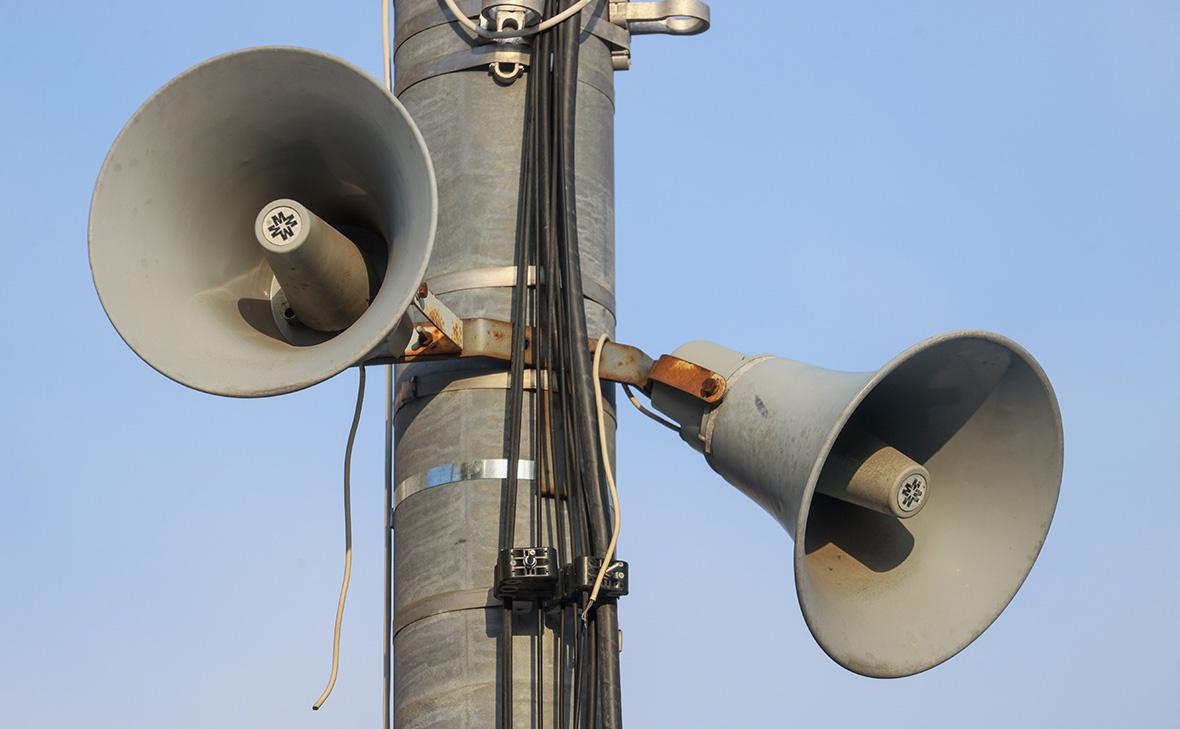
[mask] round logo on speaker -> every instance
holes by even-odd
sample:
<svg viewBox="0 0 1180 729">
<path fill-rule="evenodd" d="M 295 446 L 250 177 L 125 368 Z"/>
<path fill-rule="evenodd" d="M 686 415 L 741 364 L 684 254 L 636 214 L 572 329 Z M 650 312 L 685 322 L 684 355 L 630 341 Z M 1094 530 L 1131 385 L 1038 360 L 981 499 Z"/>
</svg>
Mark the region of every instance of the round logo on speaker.
<svg viewBox="0 0 1180 729">
<path fill-rule="evenodd" d="M 288 241 L 296 236 L 303 222 L 298 212 L 289 206 L 276 206 L 267 213 L 264 225 L 269 240 L 276 245 L 286 245 Z"/>
<path fill-rule="evenodd" d="M 906 478 L 897 494 L 898 507 L 904 512 L 912 512 L 919 508 L 926 495 L 928 488 L 927 481 L 923 475 L 915 473 Z"/>
</svg>

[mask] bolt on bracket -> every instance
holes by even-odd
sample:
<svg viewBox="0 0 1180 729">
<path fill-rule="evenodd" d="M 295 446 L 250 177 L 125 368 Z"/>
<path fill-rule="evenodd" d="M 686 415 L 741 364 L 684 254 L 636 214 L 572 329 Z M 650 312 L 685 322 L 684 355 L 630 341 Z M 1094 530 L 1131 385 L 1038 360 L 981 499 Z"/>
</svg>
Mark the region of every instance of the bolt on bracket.
<svg viewBox="0 0 1180 729">
<path fill-rule="evenodd" d="M 709 404 L 715 404 L 723 398 L 727 389 L 726 379 L 719 374 L 694 363 L 669 355 L 663 355 L 653 365 L 648 376 L 650 382 L 658 382 L 686 393 Z"/>
<path fill-rule="evenodd" d="M 438 335 L 447 339 L 459 350 L 463 349 L 464 329 L 463 320 L 459 317 L 436 297 L 430 289 L 427 282 L 423 281 L 418 288 L 413 303 L 434 326 Z M 417 327 L 418 340 L 422 346 L 428 345 L 434 338 L 434 333 L 423 327 Z"/>
</svg>

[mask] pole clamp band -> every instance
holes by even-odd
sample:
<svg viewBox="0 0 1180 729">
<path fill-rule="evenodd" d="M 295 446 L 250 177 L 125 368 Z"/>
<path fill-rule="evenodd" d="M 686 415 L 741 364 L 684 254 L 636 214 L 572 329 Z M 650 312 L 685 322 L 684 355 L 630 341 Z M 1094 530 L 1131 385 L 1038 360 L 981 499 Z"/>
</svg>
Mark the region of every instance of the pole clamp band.
<svg viewBox="0 0 1180 729">
<path fill-rule="evenodd" d="M 410 603 L 397 609 L 393 622 L 393 638 L 404 628 L 413 623 L 425 618 L 452 612 L 501 606 L 501 601 L 493 595 L 492 587 L 485 587 L 439 593 Z"/>
<path fill-rule="evenodd" d="M 516 285 L 516 266 L 500 266 L 471 269 L 444 274 L 429 278 L 427 282 L 431 291 L 439 295 L 458 291 L 487 288 L 510 288 Z M 614 293 L 600 283 L 583 276 L 583 293 L 584 297 L 602 306 L 614 317 L 616 301 Z M 534 266 L 528 266 L 527 286 L 536 286 L 536 271 Z"/>
<path fill-rule="evenodd" d="M 394 488 L 393 508 L 394 512 L 402 501 L 417 493 L 437 487 L 459 482 L 477 480 L 502 480 L 508 478 L 509 466 L 508 459 L 497 458 L 493 459 L 482 459 L 437 466 L 402 480 Z M 534 479 L 535 461 L 522 459 L 518 461 L 517 479 L 530 481 Z"/>
</svg>

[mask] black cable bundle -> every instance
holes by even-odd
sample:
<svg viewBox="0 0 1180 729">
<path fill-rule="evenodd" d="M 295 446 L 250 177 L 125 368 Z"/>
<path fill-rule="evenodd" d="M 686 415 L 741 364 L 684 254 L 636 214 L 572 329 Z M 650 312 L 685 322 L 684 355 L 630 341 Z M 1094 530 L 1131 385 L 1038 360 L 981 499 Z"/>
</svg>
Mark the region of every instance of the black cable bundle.
<svg viewBox="0 0 1180 729">
<path fill-rule="evenodd" d="M 580 21 L 563 23 L 559 28 L 554 64 L 556 97 L 554 128 L 559 180 L 557 184 L 559 217 L 558 234 L 563 298 L 567 317 L 563 338 L 568 349 L 570 383 L 565 392 L 570 394 L 574 435 L 581 457 L 578 461 L 581 473 L 580 485 L 585 517 L 589 530 L 590 554 L 605 555 L 609 539 L 607 502 L 602 469 L 604 463 L 596 433 L 596 410 L 585 312 L 577 225 L 575 175 L 575 143 L 578 61 L 581 31 Z M 590 695 L 590 726 L 594 726 L 595 709 L 601 708 L 601 724 L 604 729 L 621 728 L 621 701 L 619 679 L 618 634 L 616 604 L 613 600 L 604 600 L 591 611 L 587 632 L 591 634 L 593 648 L 591 685 L 597 686 L 598 697 Z"/>
<path fill-rule="evenodd" d="M 517 240 L 515 258 L 517 276 L 512 302 L 513 333 L 509 414 L 507 492 L 502 503 L 500 549 L 514 548 L 519 462 L 524 413 L 524 369 L 526 349 L 531 347 L 538 404 L 531 410 L 532 446 L 535 468 L 531 499 L 534 546 L 541 543 L 546 522 L 555 527 L 560 569 L 574 555 L 605 555 L 609 536 L 607 503 L 598 438 L 577 229 L 574 150 L 580 20 L 577 15 L 553 29 L 533 36 L 528 82 Z M 543 641 L 545 612 L 553 610 L 559 621 L 557 723 L 558 727 L 621 729 L 616 601 L 604 598 L 591 610 L 585 623 L 579 617 L 585 605 L 536 605 L 536 726 L 543 726 Z M 512 605 L 505 600 L 500 657 L 502 729 L 513 728 L 512 667 Z M 549 0 L 544 15 L 550 17 L 573 3 Z M 536 295 L 529 296 L 528 266 L 535 266 Z M 545 515 L 544 495 L 552 496 L 552 514 Z M 531 342 L 526 338 L 529 324 L 534 329 Z"/>
</svg>

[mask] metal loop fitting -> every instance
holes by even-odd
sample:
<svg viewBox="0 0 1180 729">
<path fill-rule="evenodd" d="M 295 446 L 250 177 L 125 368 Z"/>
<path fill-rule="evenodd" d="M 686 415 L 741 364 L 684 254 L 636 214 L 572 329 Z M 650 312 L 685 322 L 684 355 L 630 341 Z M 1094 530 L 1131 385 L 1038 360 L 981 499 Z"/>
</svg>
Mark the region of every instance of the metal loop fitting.
<svg viewBox="0 0 1180 729">
<path fill-rule="evenodd" d="M 684 35 L 693 35 L 703 33 L 710 28 L 710 10 L 708 5 L 698 0 L 663 0 L 659 2 L 610 2 L 610 18 L 612 23 L 627 28 L 632 35 L 655 34 Z"/>
</svg>

